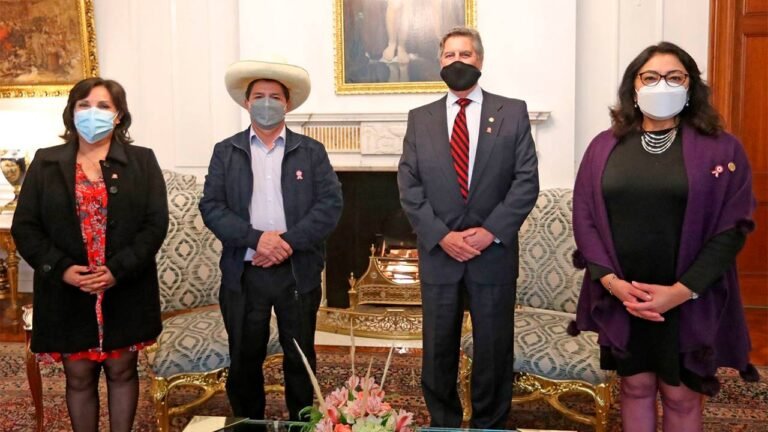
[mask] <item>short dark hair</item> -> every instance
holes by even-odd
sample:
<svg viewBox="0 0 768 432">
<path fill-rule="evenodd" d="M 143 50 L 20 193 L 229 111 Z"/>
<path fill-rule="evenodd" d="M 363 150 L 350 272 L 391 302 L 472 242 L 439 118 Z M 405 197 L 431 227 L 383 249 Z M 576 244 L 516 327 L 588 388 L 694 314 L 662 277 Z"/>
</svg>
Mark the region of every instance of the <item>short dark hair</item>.
<svg viewBox="0 0 768 432">
<path fill-rule="evenodd" d="M 78 141 L 78 135 L 74 121 L 74 112 L 76 103 L 80 100 L 87 98 L 93 88 L 100 86 L 104 87 L 108 91 L 117 110 L 118 117 L 120 121 L 115 127 L 112 139 L 117 139 L 121 142 L 127 144 L 134 142 L 129 134 L 128 130 L 132 122 L 132 118 L 127 105 L 126 91 L 117 81 L 95 77 L 84 79 L 75 84 L 70 91 L 67 103 L 62 116 L 65 128 L 65 132 L 60 136 L 68 143 Z"/>
<path fill-rule="evenodd" d="M 484 49 L 481 37 L 478 31 L 474 29 L 466 27 L 462 27 L 458 26 L 451 29 L 445 34 L 442 37 L 439 44 L 439 58 L 441 58 L 444 50 L 445 42 L 452 37 L 467 37 L 471 39 L 473 44 L 473 47 L 479 59 L 483 61 L 484 55 Z"/>
<path fill-rule="evenodd" d="M 290 100 L 290 93 L 288 88 L 281 82 L 276 80 L 263 78 L 259 78 L 252 81 L 248 84 L 245 94 L 245 98 L 246 100 L 250 99 L 251 91 L 255 83 L 259 81 L 265 81 L 274 82 L 280 85 L 283 90 L 284 96 L 287 102 Z"/>
<path fill-rule="evenodd" d="M 618 103 L 610 109 L 613 133 L 618 137 L 622 137 L 632 131 L 640 129 L 643 121 L 643 114 L 636 106 L 636 93 L 634 85 L 635 78 L 644 64 L 657 54 L 670 54 L 676 56 L 686 69 L 689 81 L 688 93 L 689 101 L 679 115 L 680 123 L 689 125 L 702 134 L 711 136 L 720 133 L 723 129 L 721 118 L 710 102 L 711 91 L 707 84 L 701 79 L 701 73 L 695 61 L 685 50 L 670 42 L 663 42 L 646 48 L 627 66 L 618 91 Z"/>
</svg>

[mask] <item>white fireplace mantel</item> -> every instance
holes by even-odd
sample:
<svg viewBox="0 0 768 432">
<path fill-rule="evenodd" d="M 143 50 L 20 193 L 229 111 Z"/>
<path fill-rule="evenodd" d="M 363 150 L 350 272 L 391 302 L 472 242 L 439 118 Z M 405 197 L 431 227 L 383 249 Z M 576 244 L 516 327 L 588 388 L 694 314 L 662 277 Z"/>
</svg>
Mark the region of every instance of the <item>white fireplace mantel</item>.
<svg viewBox="0 0 768 432">
<path fill-rule="evenodd" d="M 293 131 L 308 135 L 320 141 L 326 146 L 332 165 L 336 171 L 395 171 L 402 151 L 402 145 L 407 123 L 407 113 L 325 113 L 321 114 L 287 114 L 286 123 Z M 529 113 L 534 143 L 537 138 L 537 126 L 550 117 L 550 111 L 533 111 Z"/>
</svg>

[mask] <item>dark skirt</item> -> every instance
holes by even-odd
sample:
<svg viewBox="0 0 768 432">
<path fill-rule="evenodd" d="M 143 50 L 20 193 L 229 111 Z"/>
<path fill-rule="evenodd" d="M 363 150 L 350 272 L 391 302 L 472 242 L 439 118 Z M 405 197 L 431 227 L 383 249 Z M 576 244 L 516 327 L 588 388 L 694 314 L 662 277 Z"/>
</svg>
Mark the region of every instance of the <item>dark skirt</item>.
<svg viewBox="0 0 768 432">
<path fill-rule="evenodd" d="M 702 394 L 702 377 L 682 367 L 678 341 L 679 329 L 679 309 L 675 308 L 663 314 L 665 321 L 660 323 L 650 321 L 630 316 L 630 340 L 628 346 L 629 356 L 625 358 L 616 357 L 609 347 L 601 346 L 601 368 L 607 370 L 616 370 L 619 376 L 625 377 L 645 372 L 655 373 L 664 383 L 674 386 L 679 386 L 681 382 L 689 388 Z"/>
</svg>

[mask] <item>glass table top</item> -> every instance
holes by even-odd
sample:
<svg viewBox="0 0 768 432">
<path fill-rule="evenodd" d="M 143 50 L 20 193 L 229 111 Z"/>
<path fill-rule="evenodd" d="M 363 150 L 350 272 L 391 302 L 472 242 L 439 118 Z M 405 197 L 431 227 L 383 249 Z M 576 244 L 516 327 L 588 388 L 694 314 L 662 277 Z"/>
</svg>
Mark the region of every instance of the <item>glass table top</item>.
<svg viewBox="0 0 768 432">
<path fill-rule="evenodd" d="M 265 432 L 300 432 L 305 423 L 301 422 L 294 422 L 279 420 L 250 420 L 245 418 L 229 417 L 208 417 L 196 416 L 190 422 L 184 430 L 184 432 L 250 432 L 254 431 Z M 490 432 L 490 430 L 481 429 L 455 428 L 415 427 L 414 432 Z M 568 431 L 519 428 L 509 432 L 574 432 Z"/>
</svg>

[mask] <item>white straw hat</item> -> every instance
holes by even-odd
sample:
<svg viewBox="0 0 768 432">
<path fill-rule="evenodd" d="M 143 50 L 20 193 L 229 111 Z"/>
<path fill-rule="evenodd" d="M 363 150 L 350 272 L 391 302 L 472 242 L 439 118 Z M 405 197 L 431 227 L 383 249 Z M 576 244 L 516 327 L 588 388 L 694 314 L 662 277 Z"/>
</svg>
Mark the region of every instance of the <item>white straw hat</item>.
<svg viewBox="0 0 768 432">
<path fill-rule="evenodd" d="M 246 60 L 235 62 L 228 67 L 225 74 L 225 85 L 232 99 L 241 106 L 247 109 L 245 102 L 246 98 L 245 93 L 250 82 L 259 79 L 268 79 L 278 81 L 287 87 L 289 91 L 289 97 L 287 111 L 291 111 L 299 107 L 309 96 L 311 85 L 308 72 L 303 68 L 295 65 L 287 64 L 284 59 L 274 56 L 266 60 Z"/>
</svg>

